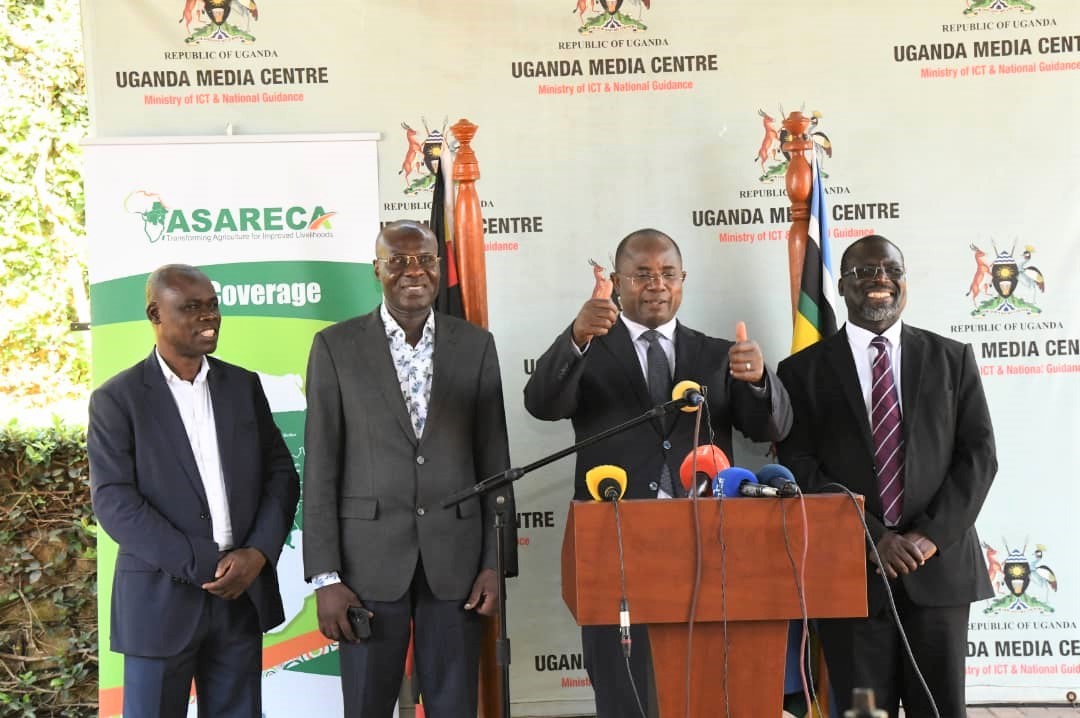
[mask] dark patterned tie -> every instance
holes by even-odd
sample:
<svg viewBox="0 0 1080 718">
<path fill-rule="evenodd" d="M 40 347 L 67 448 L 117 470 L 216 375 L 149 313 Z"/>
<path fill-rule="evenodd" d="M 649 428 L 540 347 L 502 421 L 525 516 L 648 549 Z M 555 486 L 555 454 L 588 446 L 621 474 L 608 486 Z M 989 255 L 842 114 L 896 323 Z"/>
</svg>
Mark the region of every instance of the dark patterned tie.
<svg viewBox="0 0 1080 718">
<path fill-rule="evenodd" d="M 888 351 L 889 341 L 885 338 L 877 335 L 870 343 L 878 352 L 872 363 L 871 416 L 872 431 L 875 450 L 875 463 L 885 523 L 891 526 L 899 524 L 903 505 L 905 453 L 900 405 Z"/>
<path fill-rule="evenodd" d="M 666 353 L 660 343 L 660 333 L 651 329 L 642 333 L 641 338 L 648 342 L 647 355 L 647 376 L 650 399 L 653 405 L 663 404 L 670 400 L 670 395 L 672 384 L 671 370 Z M 666 454 L 665 461 L 661 469 L 659 488 L 669 496 L 676 497 L 681 495 L 678 491 L 682 486 L 675 487 L 670 470 L 666 463 Z"/>
</svg>

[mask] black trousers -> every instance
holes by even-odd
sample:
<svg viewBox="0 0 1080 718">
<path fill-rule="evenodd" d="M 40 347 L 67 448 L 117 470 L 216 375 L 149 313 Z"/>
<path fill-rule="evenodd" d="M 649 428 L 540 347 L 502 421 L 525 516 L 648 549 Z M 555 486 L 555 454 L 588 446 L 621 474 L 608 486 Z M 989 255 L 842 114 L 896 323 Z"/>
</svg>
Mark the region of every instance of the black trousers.
<svg viewBox="0 0 1080 718">
<path fill-rule="evenodd" d="M 480 644 L 482 627 L 481 619 L 474 611 L 464 611 L 465 596 L 458 600 L 439 600 L 433 595 L 425 577 L 422 564 L 418 563 L 410 588 L 399 600 L 388 602 L 364 601 L 365 607 L 374 614 L 371 637 L 363 642 L 340 644 L 341 676 L 345 718 L 390 718 L 397 703 L 405 668 L 411 620 L 415 631 L 415 666 L 425 712 L 429 718 L 476 718 Z"/>
<path fill-rule="evenodd" d="M 163 658 L 126 655 L 124 659 L 124 684 L 123 715 L 127 718 L 183 718 L 187 716 L 191 685 L 194 678 L 197 694 L 198 715 L 202 718 L 257 718 L 261 715 L 262 637 L 256 611 L 246 593 L 233 601 L 207 594 L 199 624 L 190 642 L 175 655 Z"/>
<path fill-rule="evenodd" d="M 595 694 L 597 718 L 643 718 L 642 708 L 646 716 L 650 715 L 650 703 L 653 697 L 651 653 L 647 628 L 643 625 L 631 625 L 632 647 L 628 671 L 620 640 L 618 625 L 597 626 L 581 626 L 583 661 Z"/>
<path fill-rule="evenodd" d="M 902 703 L 907 718 L 929 718 L 934 715 L 924 689 L 910 663 L 888 605 L 866 619 L 825 619 L 817 621 L 835 698 L 840 714 L 850 706 L 853 687 L 873 687 L 877 706 L 895 717 Z M 919 669 L 933 697 L 942 718 L 963 718 L 967 715 L 965 705 L 965 671 L 969 606 L 929 607 L 912 604 L 900 580 L 890 581 L 901 622 Z"/>
</svg>

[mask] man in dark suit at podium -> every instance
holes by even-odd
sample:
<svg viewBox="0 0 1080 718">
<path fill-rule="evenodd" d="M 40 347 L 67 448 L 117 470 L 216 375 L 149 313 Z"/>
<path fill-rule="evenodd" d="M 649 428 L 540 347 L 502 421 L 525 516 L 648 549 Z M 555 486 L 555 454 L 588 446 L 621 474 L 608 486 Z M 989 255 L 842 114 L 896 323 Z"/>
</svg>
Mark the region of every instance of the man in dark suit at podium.
<svg viewBox="0 0 1080 718">
<path fill-rule="evenodd" d="M 783 439 L 792 423 L 787 393 L 767 366 L 757 342 L 744 340 L 736 342 L 709 337 L 676 321 L 685 277 L 680 249 L 668 235 L 650 228 L 628 234 L 619 244 L 611 277 L 623 311 L 608 297 L 594 297 L 585 303 L 572 323 L 540 358 L 524 390 L 526 409 L 543 421 L 570 418 L 578 441 L 640 415 L 653 406 L 668 401 L 675 381 L 693 380 L 707 388 L 708 415 L 716 444 L 731 457 L 733 426 L 757 442 Z M 649 421 L 579 452 L 576 462 L 574 500 L 590 500 L 584 473 L 593 466 L 613 463 L 627 469 L 628 483 L 624 498 L 661 498 L 686 496 L 679 479 L 679 465 L 692 449 L 694 414 L 680 412 L 662 421 Z M 641 715 L 633 688 L 647 707 L 650 663 L 647 634 L 642 626 L 632 627 L 631 686 L 621 650 L 617 626 L 583 626 L 582 630 L 583 658 L 595 692 L 598 718 L 620 718 Z M 617 618 L 617 606 L 612 606 L 612 618 Z"/>
<path fill-rule="evenodd" d="M 125 655 L 123 713 L 126 718 L 181 718 L 187 715 L 192 678 L 197 688 L 199 716 L 259 717 L 261 713 L 262 633 L 284 621 L 275 565 L 293 521 L 300 487 L 293 460 L 275 424 L 257 374 L 207 356 L 216 349 L 221 320 L 215 289 L 202 271 L 188 265 L 168 265 L 155 270 L 148 279 L 146 314 L 155 330 L 156 346 L 149 357 L 106 382 L 91 395 L 87 439 L 93 507 L 101 526 L 119 543 L 111 601 L 111 648 Z"/>
<path fill-rule="evenodd" d="M 791 395 L 795 419 L 790 435 L 779 447 L 780 457 L 807 491 L 830 491 L 834 481 L 865 497 L 866 519 L 917 663 L 943 717 L 965 716 L 965 663 L 969 603 L 993 596 L 974 524 L 997 470 L 994 434 L 972 347 L 899 322 L 906 303 L 906 271 L 902 252 L 886 238 L 870 234 L 851 244 L 842 257 L 839 290 L 847 305 L 848 323 L 840 332 L 781 362 L 779 373 Z M 873 687 L 880 706 L 894 716 L 902 702 L 908 716 L 933 716 L 923 690 L 911 668 L 892 617 L 877 566 L 868 566 L 868 619 L 827 619 L 818 622 L 835 697 L 844 708 L 854 687 Z"/>
</svg>

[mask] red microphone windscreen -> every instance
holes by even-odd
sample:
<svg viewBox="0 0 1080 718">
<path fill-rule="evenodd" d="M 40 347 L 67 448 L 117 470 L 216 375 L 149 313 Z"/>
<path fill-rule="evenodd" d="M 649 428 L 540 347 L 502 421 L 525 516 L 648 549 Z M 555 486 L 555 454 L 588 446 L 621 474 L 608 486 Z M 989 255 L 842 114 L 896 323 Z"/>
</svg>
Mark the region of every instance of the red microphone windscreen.
<svg viewBox="0 0 1080 718">
<path fill-rule="evenodd" d="M 688 495 L 694 486 L 700 484 L 701 480 L 695 482 L 694 471 L 694 463 L 696 455 L 696 467 L 697 473 L 702 474 L 710 481 L 721 471 L 730 467 L 730 461 L 723 451 L 718 447 L 712 444 L 700 445 L 687 455 L 680 467 L 680 480 Z"/>
</svg>

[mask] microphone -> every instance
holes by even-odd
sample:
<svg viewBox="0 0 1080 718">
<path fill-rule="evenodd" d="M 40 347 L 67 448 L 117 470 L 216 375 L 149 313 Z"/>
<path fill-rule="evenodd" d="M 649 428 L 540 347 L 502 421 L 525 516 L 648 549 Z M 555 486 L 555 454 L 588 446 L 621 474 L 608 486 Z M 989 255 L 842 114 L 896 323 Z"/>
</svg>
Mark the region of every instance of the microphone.
<svg viewBox="0 0 1080 718">
<path fill-rule="evenodd" d="M 779 491 L 771 486 L 763 486 L 758 483 L 754 474 L 747 469 L 740 467 L 730 467 L 720 472 L 714 482 L 713 487 L 714 494 L 721 493 L 724 498 L 743 497 L 779 497 Z"/>
<path fill-rule="evenodd" d="M 629 605 L 626 595 L 624 562 L 622 536 L 619 508 L 619 500 L 624 494 L 627 482 L 627 470 L 615 465 L 598 465 L 586 471 L 586 483 L 588 491 L 595 501 L 613 501 L 618 550 L 621 593 L 619 609 L 619 626 L 620 642 L 624 656 L 629 658 L 632 646 Z"/>
<path fill-rule="evenodd" d="M 701 391 L 702 387 L 699 383 L 689 380 L 682 380 L 673 387 L 671 395 L 672 401 L 681 401 L 686 404 L 679 409 L 684 412 L 691 413 L 698 411 L 701 405 L 705 402 L 705 398 Z"/>
<path fill-rule="evenodd" d="M 679 474 L 681 482 L 687 494 L 691 494 L 691 487 L 698 482 L 697 495 L 702 495 L 714 477 L 722 471 L 730 467 L 730 462 L 728 458 L 720 448 L 712 444 L 705 444 L 697 447 L 685 457 L 680 467 Z M 695 456 L 697 467 L 698 481 L 696 481 L 693 473 Z M 704 475 L 704 482 L 700 482 L 700 475 Z"/>
<path fill-rule="evenodd" d="M 618 501 L 624 495 L 627 483 L 627 473 L 622 467 L 611 465 L 599 465 L 588 470 L 585 475 L 588 492 L 595 501 Z"/>
<path fill-rule="evenodd" d="M 757 472 L 756 477 L 759 483 L 777 489 L 780 497 L 785 498 L 797 496 L 800 491 L 794 476 L 788 468 L 779 464 L 766 464 Z"/>
</svg>

